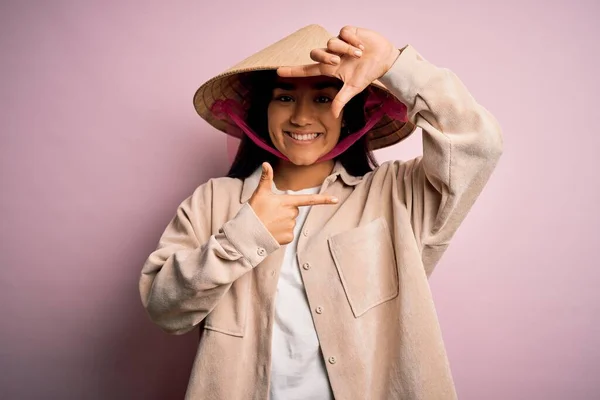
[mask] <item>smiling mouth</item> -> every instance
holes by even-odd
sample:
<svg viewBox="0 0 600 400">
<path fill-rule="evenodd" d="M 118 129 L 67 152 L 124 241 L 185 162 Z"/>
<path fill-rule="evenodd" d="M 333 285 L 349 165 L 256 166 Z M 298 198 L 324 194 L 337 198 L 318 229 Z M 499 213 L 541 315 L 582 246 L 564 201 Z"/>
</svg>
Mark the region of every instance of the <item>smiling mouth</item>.
<svg viewBox="0 0 600 400">
<path fill-rule="evenodd" d="M 300 134 L 292 132 L 286 131 L 284 131 L 285 134 L 290 137 L 297 141 L 307 141 L 305 142 L 311 141 L 323 135 L 321 134 L 323 133 L 316 133 Z"/>
</svg>

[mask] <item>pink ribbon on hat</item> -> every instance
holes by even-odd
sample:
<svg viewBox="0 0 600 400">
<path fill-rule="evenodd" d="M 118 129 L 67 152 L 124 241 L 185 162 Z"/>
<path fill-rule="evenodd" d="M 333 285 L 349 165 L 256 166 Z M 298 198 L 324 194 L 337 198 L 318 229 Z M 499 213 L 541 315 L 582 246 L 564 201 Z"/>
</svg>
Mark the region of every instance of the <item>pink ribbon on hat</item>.
<svg viewBox="0 0 600 400">
<path fill-rule="evenodd" d="M 261 138 L 247 125 L 242 116 L 244 112 L 243 108 L 239 102 L 231 99 L 224 100 L 216 100 L 211 107 L 211 111 L 215 117 L 222 120 L 226 120 L 227 117 L 239 127 L 257 146 L 285 160 L 289 161 L 289 159 L 280 152 L 269 145 Z"/>
<path fill-rule="evenodd" d="M 385 114 L 393 119 L 406 122 L 406 114 L 407 110 L 405 105 L 395 100 L 390 96 L 383 98 L 379 96 L 371 89 L 365 103 L 365 111 L 368 116 L 366 124 L 358 131 L 350 134 L 339 142 L 330 152 L 319 159 L 318 161 L 324 161 L 332 159 L 336 157 L 344 152 L 372 128 Z M 229 119 L 236 125 L 259 147 L 284 160 L 289 161 L 287 157 L 277 150 L 268 144 L 253 131 L 246 123 L 243 118 L 244 110 L 240 103 L 232 99 L 216 100 L 211 107 L 211 111 L 216 118 L 223 120 Z"/>
</svg>

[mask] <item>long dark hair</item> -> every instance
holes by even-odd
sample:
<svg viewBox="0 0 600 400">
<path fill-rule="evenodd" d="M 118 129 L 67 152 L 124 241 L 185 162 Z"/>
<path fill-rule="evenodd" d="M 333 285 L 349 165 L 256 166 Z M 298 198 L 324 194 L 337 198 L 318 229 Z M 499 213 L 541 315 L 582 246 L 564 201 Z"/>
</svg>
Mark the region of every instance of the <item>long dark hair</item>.
<svg viewBox="0 0 600 400">
<path fill-rule="evenodd" d="M 242 83 L 249 91 L 248 109 L 246 117 L 246 122 L 251 129 L 271 146 L 274 146 L 268 133 L 268 109 L 277 76 L 276 71 L 270 70 L 268 71 L 255 71 L 242 76 Z M 244 135 L 239 146 L 236 156 L 228 173 L 228 177 L 244 179 L 252 174 L 263 162 L 269 162 L 274 167 L 280 158 L 257 146 L 251 139 Z M 363 136 L 335 159 L 340 161 L 349 174 L 356 176 L 361 176 L 373 170 L 378 164 L 368 144 L 367 135 Z M 344 108 L 343 118 L 345 125 L 340 134 L 341 140 L 352 132 L 357 131 L 365 125 L 364 105 L 367 92 L 363 91 L 348 102 Z"/>
</svg>

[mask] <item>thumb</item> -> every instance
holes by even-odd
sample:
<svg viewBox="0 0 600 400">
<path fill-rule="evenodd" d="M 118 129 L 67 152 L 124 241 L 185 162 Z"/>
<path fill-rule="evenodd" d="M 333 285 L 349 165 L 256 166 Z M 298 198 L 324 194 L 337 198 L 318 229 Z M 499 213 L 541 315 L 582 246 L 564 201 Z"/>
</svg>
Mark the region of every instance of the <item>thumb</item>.
<svg viewBox="0 0 600 400">
<path fill-rule="evenodd" d="M 258 186 L 256 191 L 265 191 L 272 192 L 273 176 L 273 170 L 271 166 L 267 161 L 262 164 L 262 172 Z"/>
<path fill-rule="evenodd" d="M 332 111 L 336 119 L 341 113 L 346 104 L 355 96 L 363 90 L 358 87 L 347 83 L 344 83 L 343 87 L 339 91 L 332 102 Z"/>
</svg>

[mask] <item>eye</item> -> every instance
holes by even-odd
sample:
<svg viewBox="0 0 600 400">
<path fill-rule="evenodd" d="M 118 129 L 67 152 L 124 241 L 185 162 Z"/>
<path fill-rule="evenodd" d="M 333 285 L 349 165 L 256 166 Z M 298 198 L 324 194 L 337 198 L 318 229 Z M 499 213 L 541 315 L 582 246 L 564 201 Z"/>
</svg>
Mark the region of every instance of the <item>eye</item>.
<svg viewBox="0 0 600 400">
<path fill-rule="evenodd" d="M 275 100 L 283 102 L 289 102 L 293 100 L 290 96 L 286 95 L 280 95 L 275 97 Z"/>
<path fill-rule="evenodd" d="M 332 101 L 332 99 L 330 97 L 326 96 L 320 96 L 315 100 L 319 103 L 328 103 Z"/>
</svg>

